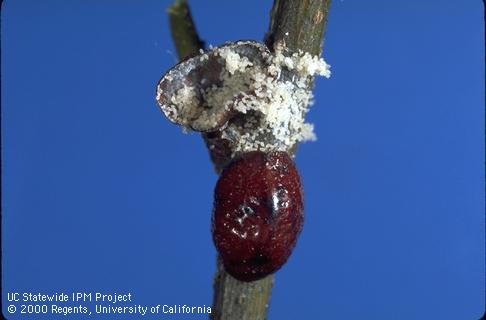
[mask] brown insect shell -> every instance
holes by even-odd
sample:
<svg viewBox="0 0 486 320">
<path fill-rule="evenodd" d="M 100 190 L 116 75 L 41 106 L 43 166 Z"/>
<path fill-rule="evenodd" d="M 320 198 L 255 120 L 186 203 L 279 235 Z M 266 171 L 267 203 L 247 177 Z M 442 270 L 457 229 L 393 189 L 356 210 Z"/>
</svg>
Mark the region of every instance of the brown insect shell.
<svg viewBox="0 0 486 320">
<path fill-rule="evenodd" d="M 295 245 L 302 228 L 304 216 L 303 192 L 299 174 L 292 160 L 286 152 L 274 152 L 266 153 L 257 151 L 244 154 L 224 169 L 217 183 L 215 190 L 212 224 L 213 240 L 227 272 L 241 281 L 252 281 L 260 279 L 280 269 L 289 257 Z"/>
</svg>

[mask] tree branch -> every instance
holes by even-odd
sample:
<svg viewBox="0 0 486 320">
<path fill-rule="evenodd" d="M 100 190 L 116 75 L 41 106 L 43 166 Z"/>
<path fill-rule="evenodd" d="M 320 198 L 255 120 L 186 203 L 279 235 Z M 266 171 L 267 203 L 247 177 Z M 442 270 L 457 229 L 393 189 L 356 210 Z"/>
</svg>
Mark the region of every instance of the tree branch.
<svg viewBox="0 0 486 320">
<path fill-rule="evenodd" d="M 217 266 L 217 271 L 214 280 L 214 293 L 213 306 L 211 318 L 213 320 L 261 320 L 266 319 L 267 312 L 273 284 L 273 275 L 269 275 L 263 279 L 251 282 L 242 282 L 234 278 L 225 272 L 223 264 L 218 259 Z"/>
<path fill-rule="evenodd" d="M 323 38 L 326 28 L 327 18 L 329 11 L 331 0 L 275 0 L 271 13 L 271 17 L 269 30 L 265 38 L 265 42 L 269 48 L 275 48 L 276 43 L 283 43 L 287 49 L 293 52 L 300 50 L 307 52 L 313 55 L 320 55 L 322 48 Z"/>
<path fill-rule="evenodd" d="M 168 8 L 167 12 L 169 17 L 170 27 L 174 43 L 180 60 L 183 60 L 184 58 L 198 54 L 200 49 L 203 49 L 205 43 L 200 40 L 190 13 L 189 6 L 185 0 L 175 0 L 174 4 Z"/>
<path fill-rule="evenodd" d="M 265 38 L 265 42 L 270 49 L 275 49 L 277 45 L 284 45 L 290 52 L 301 50 L 314 55 L 320 55 L 322 48 L 322 41 L 326 27 L 327 17 L 331 0 L 275 0 L 270 16 L 270 26 Z M 263 320 L 267 318 L 268 305 L 274 280 L 273 274 L 263 279 L 249 283 L 238 281 L 225 272 L 223 265 L 218 258 L 217 270 L 214 280 L 214 298 L 211 319 L 216 320 Z M 168 10 L 172 35 L 180 59 L 197 54 L 204 45 L 197 34 L 186 0 L 175 0 L 174 4 Z M 224 146 L 219 150 L 209 149 L 212 160 L 217 172 L 220 172 L 223 160 L 226 156 Z M 208 140 L 213 138 L 208 134 L 202 134 L 203 138 L 208 145 Z M 295 153 L 296 145 L 288 152 Z"/>
</svg>

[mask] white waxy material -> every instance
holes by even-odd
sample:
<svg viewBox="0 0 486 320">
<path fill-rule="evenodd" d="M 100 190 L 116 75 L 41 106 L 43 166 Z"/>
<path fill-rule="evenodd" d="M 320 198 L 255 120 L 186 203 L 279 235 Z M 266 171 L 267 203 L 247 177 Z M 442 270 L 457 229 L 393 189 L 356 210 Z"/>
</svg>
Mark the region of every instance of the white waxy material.
<svg viewBox="0 0 486 320">
<path fill-rule="evenodd" d="M 163 112 L 171 121 L 194 130 L 209 132 L 220 131 L 221 138 L 230 140 L 234 152 L 286 150 L 298 142 L 316 139 L 312 124 L 305 123 L 304 118 L 312 101 L 312 95 L 309 85 L 314 76 L 320 75 L 326 77 L 330 76 L 329 65 L 321 58 L 302 52 L 286 55 L 283 47 L 273 54 L 262 44 L 251 41 L 240 41 L 214 48 L 182 62 L 169 71 L 161 80 L 157 88 L 157 100 Z"/>
</svg>

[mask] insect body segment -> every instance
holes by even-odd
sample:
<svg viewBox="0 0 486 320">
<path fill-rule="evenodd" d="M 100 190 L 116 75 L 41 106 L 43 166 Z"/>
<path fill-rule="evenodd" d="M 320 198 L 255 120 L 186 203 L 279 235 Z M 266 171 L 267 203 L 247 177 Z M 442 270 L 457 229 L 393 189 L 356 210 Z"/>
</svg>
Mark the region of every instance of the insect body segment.
<svg viewBox="0 0 486 320">
<path fill-rule="evenodd" d="M 287 260 L 295 245 L 303 223 L 303 201 L 302 188 L 298 172 L 292 160 L 286 152 L 270 152 L 253 151 L 244 154 L 232 162 L 223 171 L 217 183 L 215 191 L 212 224 L 213 239 L 227 272 L 237 279 L 244 281 L 252 281 L 260 279 L 280 269 Z"/>
</svg>

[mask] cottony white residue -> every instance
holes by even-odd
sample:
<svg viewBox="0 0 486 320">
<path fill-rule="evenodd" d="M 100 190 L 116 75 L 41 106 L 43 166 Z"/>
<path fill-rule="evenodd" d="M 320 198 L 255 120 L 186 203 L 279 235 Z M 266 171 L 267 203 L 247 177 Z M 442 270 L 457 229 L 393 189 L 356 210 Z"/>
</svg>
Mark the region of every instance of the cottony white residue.
<svg viewBox="0 0 486 320">
<path fill-rule="evenodd" d="M 323 59 L 305 52 L 286 54 L 284 48 L 278 49 L 274 55 L 265 50 L 259 59 L 240 55 L 232 46 L 224 46 L 201 53 L 198 58 L 203 64 L 209 56 L 218 58 L 223 67 L 219 77 L 220 85 L 205 86 L 203 91 L 198 84 L 179 89 L 170 99 L 171 106 L 166 106 L 169 118 L 185 117 L 176 121 L 183 125 L 190 123 L 193 128 L 216 128 L 221 131 L 221 137 L 230 141 L 234 152 L 283 150 L 288 151 L 295 143 L 316 139 L 312 124 L 306 123 L 304 119 L 312 100 L 310 84 L 314 76 L 330 77 L 330 67 Z M 242 46 L 246 45 L 263 46 L 253 42 L 240 42 Z M 230 111 L 235 113 L 231 117 L 227 116 Z M 202 78 L 201 83 L 207 80 Z M 220 125 L 226 121 L 226 125 Z"/>
<path fill-rule="evenodd" d="M 287 150 L 297 142 L 312 140 L 316 139 L 313 129 L 313 125 L 305 122 L 304 118 L 312 99 L 309 84 L 313 76 L 320 75 L 328 78 L 330 74 L 329 65 L 322 59 L 303 52 L 295 53 L 290 56 L 285 56 L 282 50 L 273 55 L 269 55 L 266 67 L 253 66 L 246 57 L 242 57 L 227 47 L 218 54 L 225 60 L 227 72 L 222 73 L 224 86 L 210 89 L 204 94 L 210 106 L 228 108 L 232 107 L 241 113 L 246 114 L 251 110 L 256 111 L 248 115 L 244 124 L 237 122 L 231 122 L 223 130 L 223 137 L 233 142 L 235 146 L 234 152 L 259 150 L 263 151 L 278 150 Z M 281 76 L 284 69 L 292 72 L 293 76 L 288 80 Z M 235 95 L 240 95 L 236 100 Z M 272 138 L 268 139 L 269 134 Z"/>
</svg>

